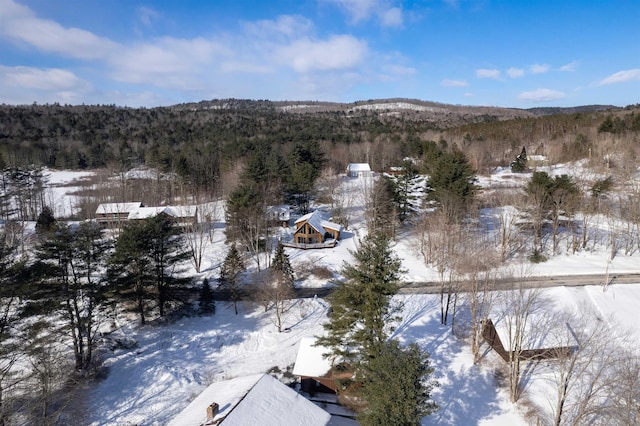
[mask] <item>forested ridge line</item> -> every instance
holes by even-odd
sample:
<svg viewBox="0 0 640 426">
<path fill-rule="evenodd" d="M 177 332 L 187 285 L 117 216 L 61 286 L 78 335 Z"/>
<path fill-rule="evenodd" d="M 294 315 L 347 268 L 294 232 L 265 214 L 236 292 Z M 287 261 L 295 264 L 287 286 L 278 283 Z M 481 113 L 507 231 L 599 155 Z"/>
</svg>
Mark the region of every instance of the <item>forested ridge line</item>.
<svg viewBox="0 0 640 426">
<path fill-rule="evenodd" d="M 532 154 L 554 154 L 557 160 L 586 156 L 591 145 L 601 147 L 607 136 L 615 135 L 616 142 L 633 143 L 640 129 L 639 106 L 601 110 L 607 106 L 595 106 L 565 109 L 543 109 L 521 110 L 504 108 L 452 106 L 420 101 L 395 99 L 344 104 L 316 102 L 283 102 L 236 100 L 222 100 L 153 108 L 125 108 L 112 105 L 96 106 L 67 106 L 55 105 L 0 106 L 0 166 L 16 167 L 32 165 L 63 169 L 109 168 L 122 171 L 140 165 L 177 173 L 198 185 L 200 175 L 212 181 L 252 153 L 265 148 L 286 158 L 295 144 L 316 143 L 335 169 L 342 169 L 347 162 L 369 161 L 374 169 L 383 170 L 407 156 L 421 157 L 426 141 L 441 141 L 465 151 L 478 171 L 502 163 L 523 146 Z"/>
</svg>

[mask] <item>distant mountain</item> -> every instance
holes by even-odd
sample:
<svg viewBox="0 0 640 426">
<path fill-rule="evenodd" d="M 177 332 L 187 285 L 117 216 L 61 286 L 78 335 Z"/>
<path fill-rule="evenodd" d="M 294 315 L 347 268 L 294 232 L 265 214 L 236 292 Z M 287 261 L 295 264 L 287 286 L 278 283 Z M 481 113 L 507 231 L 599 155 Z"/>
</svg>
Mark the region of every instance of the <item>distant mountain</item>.
<svg viewBox="0 0 640 426">
<path fill-rule="evenodd" d="M 540 107 L 525 109 L 528 111 L 538 116 L 548 115 L 563 114 L 584 113 L 605 111 L 612 110 L 619 110 L 622 108 L 612 105 L 584 105 L 586 106 L 566 107 Z"/>
</svg>

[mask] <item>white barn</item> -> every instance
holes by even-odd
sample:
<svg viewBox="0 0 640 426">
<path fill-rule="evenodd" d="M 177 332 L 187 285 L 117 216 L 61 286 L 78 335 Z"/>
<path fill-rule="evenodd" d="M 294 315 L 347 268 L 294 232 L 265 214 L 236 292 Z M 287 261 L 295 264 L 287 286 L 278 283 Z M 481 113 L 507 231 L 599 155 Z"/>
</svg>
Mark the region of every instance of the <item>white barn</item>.
<svg viewBox="0 0 640 426">
<path fill-rule="evenodd" d="M 352 177 L 369 177 L 374 175 L 368 163 L 350 163 L 347 167 L 346 172 L 347 176 Z"/>
</svg>

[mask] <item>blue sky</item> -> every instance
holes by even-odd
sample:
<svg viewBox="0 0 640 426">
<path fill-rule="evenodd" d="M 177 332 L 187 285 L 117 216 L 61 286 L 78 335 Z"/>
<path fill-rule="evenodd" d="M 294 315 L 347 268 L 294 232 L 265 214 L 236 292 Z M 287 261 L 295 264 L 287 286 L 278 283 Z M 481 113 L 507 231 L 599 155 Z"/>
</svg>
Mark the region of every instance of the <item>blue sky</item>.
<svg viewBox="0 0 640 426">
<path fill-rule="evenodd" d="M 385 0 L 162 0 L 139 2 L 132 0 L 0 0 L 0 103 L 13 104 L 49 103 L 74 104 L 110 104 L 148 107 L 219 98 L 338 101 L 342 102 L 397 97 L 413 98 L 445 103 L 515 107 L 564 106 L 607 104 L 623 106 L 640 102 L 640 0 L 526 0 L 419 0 L 407 1 Z"/>
</svg>

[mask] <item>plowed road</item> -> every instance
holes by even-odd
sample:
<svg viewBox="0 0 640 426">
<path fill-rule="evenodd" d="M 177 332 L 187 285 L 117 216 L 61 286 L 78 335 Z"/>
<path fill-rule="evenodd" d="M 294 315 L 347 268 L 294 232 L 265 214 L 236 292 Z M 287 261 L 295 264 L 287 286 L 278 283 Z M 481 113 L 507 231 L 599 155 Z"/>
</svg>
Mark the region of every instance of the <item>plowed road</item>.
<svg viewBox="0 0 640 426">
<path fill-rule="evenodd" d="M 527 277 L 523 279 L 500 279 L 488 289 L 493 290 L 506 290 L 521 284 L 525 288 L 542 288 L 562 286 L 575 286 L 602 285 L 605 279 L 605 274 L 598 274 L 596 275 L 576 275 L 541 277 Z M 437 294 L 440 290 L 440 282 L 411 282 L 409 283 L 400 283 L 399 294 Z M 608 284 L 640 284 L 640 273 L 619 273 L 615 274 L 610 274 L 608 278 Z M 300 288 L 296 290 L 296 296 L 302 298 L 308 298 L 316 296 L 323 297 L 329 294 L 331 290 L 330 288 Z M 468 282 L 462 281 L 455 286 L 461 291 L 465 291 L 469 286 Z"/>
<path fill-rule="evenodd" d="M 528 277 L 521 279 L 500 279 L 494 285 L 490 287 L 490 290 L 503 290 L 510 289 L 521 284 L 525 288 L 542 288 L 562 286 L 573 286 L 602 285 L 605 280 L 604 274 L 598 274 L 596 275 L 575 275 L 543 277 Z M 440 289 L 440 283 L 436 282 L 417 282 L 401 284 L 399 293 L 404 294 L 424 294 L 439 293 Z M 628 273 L 624 274 L 610 274 L 608 278 L 608 284 L 640 284 L 640 273 Z M 470 286 L 468 282 L 463 281 L 457 286 L 463 291 Z"/>
</svg>

